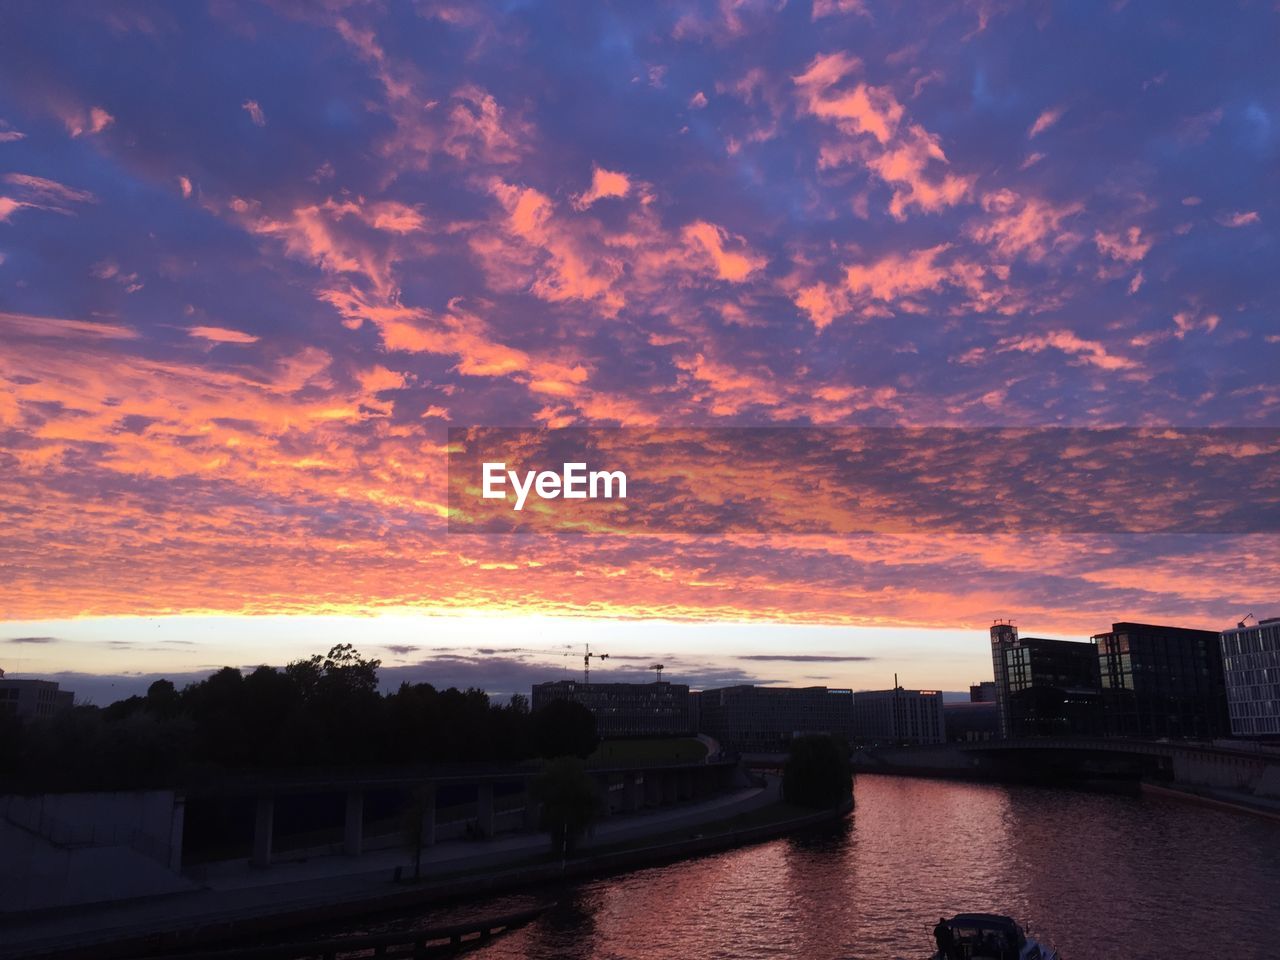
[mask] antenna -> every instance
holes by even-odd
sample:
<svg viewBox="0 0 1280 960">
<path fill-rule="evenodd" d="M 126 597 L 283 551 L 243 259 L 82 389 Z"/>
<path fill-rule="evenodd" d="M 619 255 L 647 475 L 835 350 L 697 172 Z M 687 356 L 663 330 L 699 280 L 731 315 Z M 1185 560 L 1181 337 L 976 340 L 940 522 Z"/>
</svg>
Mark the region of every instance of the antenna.
<svg viewBox="0 0 1280 960">
<path fill-rule="evenodd" d="M 648 668 L 656 671 L 656 678 L 655 682 L 660 683 L 662 682 L 662 671 L 664 668 L 664 664 L 658 663 L 653 664 Z"/>
</svg>

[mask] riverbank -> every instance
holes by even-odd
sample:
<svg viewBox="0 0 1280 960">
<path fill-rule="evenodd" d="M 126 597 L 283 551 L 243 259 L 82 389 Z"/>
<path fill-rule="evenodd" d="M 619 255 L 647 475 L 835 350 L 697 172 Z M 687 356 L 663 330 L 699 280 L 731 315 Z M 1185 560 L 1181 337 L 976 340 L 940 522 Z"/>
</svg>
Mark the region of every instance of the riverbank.
<svg viewBox="0 0 1280 960">
<path fill-rule="evenodd" d="M 1144 795 L 1173 799 L 1183 802 L 1262 818 L 1280 822 L 1280 803 L 1229 791 L 1213 790 L 1180 785 L 1143 782 L 1140 789 Z"/>
<path fill-rule="evenodd" d="M 267 871 L 241 876 L 236 884 L 222 878 L 218 889 L 7 923 L 0 930 L 0 958 L 49 958 L 81 957 L 111 960 L 206 948 L 335 920 L 350 919 L 433 904 L 549 886 L 671 862 L 838 823 L 851 809 L 812 812 L 779 802 L 775 790 L 762 793 L 766 803 L 709 803 L 670 813 L 614 818 L 600 825 L 590 847 L 565 862 L 549 859 L 547 837 L 513 837 L 469 845 L 471 856 L 438 857 L 426 864 L 427 879 L 417 883 L 393 881 L 395 868 L 405 869 L 406 853 L 348 860 L 326 857 L 324 863 L 285 865 L 271 877 Z M 708 816 L 699 821 L 699 806 Z"/>
</svg>

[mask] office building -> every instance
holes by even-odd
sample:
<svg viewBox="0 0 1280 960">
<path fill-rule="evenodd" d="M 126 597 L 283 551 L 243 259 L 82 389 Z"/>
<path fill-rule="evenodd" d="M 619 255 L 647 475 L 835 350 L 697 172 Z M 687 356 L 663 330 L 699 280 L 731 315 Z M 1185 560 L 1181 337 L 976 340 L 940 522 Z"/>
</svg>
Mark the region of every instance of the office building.
<svg viewBox="0 0 1280 960">
<path fill-rule="evenodd" d="M 830 734 L 848 739 L 852 731 L 853 695 L 850 689 L 832 689 L 822 686 L 799 688 L 766 687 L 740 685 L 702 691 L 699 696 L 700 731 L 718 740 L 724 750 L 739 752 L 776 752 L 786 750 L 792 738 L 809 734 Z"/>
<path fill-rule="evenodd" d="M 990 627 L 994 679 L 988 692 L 980 685 L 976 693 L 981 699 L 995 694 L 997 731 L 1003 738 L 1054 735 L 1090 734 L 1099 732 L 1097 709 L 1099 693 L 1096 651 L 1091 643 L 1022 636 L 1011 622 L 1002 620 Z M 975 699 L 975 690 L 971 686 L 971 702 Z"/>
<path fill-rule="evenodd" d="M 48 717 L 73 705 L 74 694 L 70 691 L 60 690 L 58 682 L 38 679 L 7 679 L 0 671 L 0 712 L 26 719 L 38 719 Z"/>
<path fill-rule="evenodd" d="M 535 711 L 556 698 L 579 702 L 592 712 L 596 719 L 598 734 L 603 738 L 692 735 L 696 730 L 688 685 L 665 682 L 639 683 L 582 683 L 571 679 L 535 684 L 532 690 L 532 707 Z"/>
<path fill-rule="evenodd" d="M 946 736 L 942 694 L 937 691 L 908 690 L 897 687 L 889 690 L 859 691 L 853 695 L 853 725 L 854 737 L 857 742 L 875 744 L 934 744 L 946 742 Z"/>
<path fill-rule="evenodd" d="M 997 685 L 995 681 L 982 681 L 982 682 L 970 685 L 969 692 L 970 693 L 969 702 L 974 703 L 990 703 L 995 704 L 997 701 Z"/>
<path fill-rule="evenodd" d="M 994 699 L 988 701 L 966 701 L 943 703 L 943 717 L 947 742 L 965 742 L 986 741 L 998 738 L 998 716 L 996 703 Z"/>
<path fill-rule="evenodd" d="M 1255 626 L 1247 627 L 1242 623 L 1236 628 L 1222 631 L 1221 644 L 1230 730 L 1232 736 L 1256 738 L 1280 738 L 1280 617 L 1260 620 Z"/>
<path fill-rule="evenodd" d="M 1006 736 L 1015 738 L 1044 736 L 1087 735 L 1099 733 L 1098 711 L 1099 693 L 1097 652 L 1091 643 L 1022 636 L 1003 649 L 1004 659 Z"/>
<path fill-rule="evenodd" d="M 1124 622 L 1113 624 L 1110 632 L 1094 636 L 1100 675 L 1103 732 L 1108 735 L 1144 738 L 1211 738 L 1228 735 L 1230 728 L 1223 665 L 1221 636 L 1216 632 L 1159 625 Z"/>
</svg>

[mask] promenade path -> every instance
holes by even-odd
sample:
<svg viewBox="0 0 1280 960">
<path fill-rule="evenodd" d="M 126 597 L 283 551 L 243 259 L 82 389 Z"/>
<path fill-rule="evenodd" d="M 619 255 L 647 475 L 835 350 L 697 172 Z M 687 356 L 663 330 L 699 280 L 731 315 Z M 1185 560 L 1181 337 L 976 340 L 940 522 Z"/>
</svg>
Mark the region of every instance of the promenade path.
<svg viewBox="0 0 1280 960">
<path fill-rule="evenodd" d="M 409 851 L 389 848 L 355 857 L 333 855 L 294 862 L 280 861 L 265 869 L 252 868 L 246 861 L 223 862 L 201 870 L 201 888 L 188 893 L 8 918 L 0 926 L 0 958 L 17 958 L 71 950 L 105 942 L 229 925 L 236 922 L 368 901 L 370 905 L 406 889 L 391 882 L 395 868 L 412 869 Z M 596 824 L 590 846 L 602 847 L 691 828 L 763 807 L 778 799 L 778 782 L 772 778 L 768 786 L 745 788 L 704 801 L 608 818 Z M 549 849 L 547 834 L 509 834 L 490 840 L 457 840 L 438 843 L 422 851 L 423 878 L 516 865 Z"/>
</svg>

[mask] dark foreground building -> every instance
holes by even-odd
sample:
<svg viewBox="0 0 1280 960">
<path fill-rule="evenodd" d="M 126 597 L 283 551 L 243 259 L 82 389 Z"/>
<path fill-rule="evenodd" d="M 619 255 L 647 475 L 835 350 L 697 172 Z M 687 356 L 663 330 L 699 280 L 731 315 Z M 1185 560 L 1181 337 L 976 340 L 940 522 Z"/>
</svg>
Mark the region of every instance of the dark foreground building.
<svg viewBox="0 0 1280 960">
<path fill-rule="evenodd" d="M 535 684 L 532 691 L 532 707 L 535 711 L 554 699 L 572 700 L 588 708 L 595 715 L 599 736 L 606 738 L 691 735 L 697 731 L 691 711 L 690 692 L 687 685 L 664 682 L 642 683 L 580 683 L 571 679 Z"/>
<path fill-rule="evenodd" d="M 1097 652 L 1090 643 L 1044 638 L 1027 637 L 1019 640 L 1006 651 L 1006 675 L 1008 686 L 1008 736 L 1013 737 L 1092 735 L 1101 731 L 1098 717 L 1099 689 Z"/>
<path fill-rule="evenodd" d="M 1020 637 L 1013 623 L 1001 621 L 991 627 L 991 636 L 999 730 L 1003 737 L 1090 735 L 1101 732 L 1098 713 L 1099 685 L 1097 652 L 1091 643 L 1032 637 Z"/>
<path fill-rule="evenodd" d="M 1211 738 L 1225 736 L 1230 733 L 1220 638 L 1219 633 L 1160 625 L 1123 622 L 1113 624 L 1110 632 L 1094 636 L 1101 681 L 1101 721 L 1105 735 L 1144 738 Z"/>
</svg>

